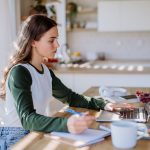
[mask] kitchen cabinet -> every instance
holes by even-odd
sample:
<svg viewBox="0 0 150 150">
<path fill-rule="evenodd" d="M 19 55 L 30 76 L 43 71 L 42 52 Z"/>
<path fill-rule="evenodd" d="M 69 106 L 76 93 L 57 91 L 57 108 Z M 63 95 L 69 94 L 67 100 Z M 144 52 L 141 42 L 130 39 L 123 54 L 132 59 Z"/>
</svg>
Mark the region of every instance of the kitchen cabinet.
<svg viewBox="0 0 150 150">
<path fill-rule="evenodd" d="M 73 89 L 71 90 L 75 90 L 74 83 L 74 76 L 71 72 L 71 74 L 57 74 L 57 77 L 63 82 L 61 83 L 65 83 L 63 84 L 67 86 L 67 87 Z"/>
<path fill-rule="evenodd" d="M 138 60 L 140 61 L 97 61 L 92 63 L 88 63 L 82 64 L 77 67 L 75 67 L 75 65 L 68 67 L 68 65 L 62 67 L 62 66 L 57 67 L 56 71 L 55 69 L 54 71 L 56 75 L 60 78 L 63 83 L 73 90 L 79 93 L 82 93 L 87 89 L 93 86 L 105 86 L 126 87 L 149 87 L 150 83 L 149 77 L 150 75 L 150 61 L 142 61 Z"/>
<path fill-rule="evenodd" d="M 90 74 L 81 73 L 75 74 L 71 73 L 64 73 L 62 74 L 57 74 L 58 76 L 65 85 L 70 88 L 74 91 L 80 93 L 80 94 L 82 93 L 89 88 L 93 86 L 106 86 L 123 87 L 149 87 L 150 83 L 149 76 L 149 74 L 98 74 L 94 73 Z"/>
<path fill-rule="evenodd" d="M 127 75 L 111 74 L 96 74 L 88 75 L 80 74 L 75 76 L 74 85 L 75 91 L 82 93 L 89 88 L 93 86 L 106 86 L 123 87 L 149 87 L 150 82 L 149 79 L 149 75 L 138 75 L 132 74 L 134 75 L 125 74 Z M 147 82 L 144 82 L 145 80 Z M 143 80 L 144 78 L 144 81 Z M 81 83 L 83 84 L 80 84 Z"/>
<path fill-rule="evenodd" d="M 150 31 L 150 16 L 149 18 L 150 10 L 150 1 L 148 0 L 120 0 L 122 1 L 115 0 L 111 0 L 103 1 L 105 0 L 100 0 L 98 3 L 98 31 L 102 32 L 105 31 Z"/>
</svg>

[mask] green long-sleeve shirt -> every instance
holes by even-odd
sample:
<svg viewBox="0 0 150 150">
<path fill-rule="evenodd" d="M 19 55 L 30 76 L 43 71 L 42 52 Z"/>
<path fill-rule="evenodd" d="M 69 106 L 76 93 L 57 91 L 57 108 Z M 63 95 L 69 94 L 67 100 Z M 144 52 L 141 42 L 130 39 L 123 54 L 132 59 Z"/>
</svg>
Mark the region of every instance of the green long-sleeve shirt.
<svg viewBox="0 0 150 150">
<path fill-rule="evenodd" d="M 33 103 L 31 89 L 32 82 L 32 78 L 30 72 L 24 67 L 19 65 L 17 66 L 16 66 L 11 70 L 10 75 L 8 81 L 8 86 L 14 98 L 14 103 L 21 122 L 23 127 L 28 130 L 33 131 L 47 132 L 58 131 L 68 131 L 67 126 L 67 118 L 55 117 L 49 117 L 38 114 L 34 108 Z M 97 110 L 104 109 L 105 106 L 108 102 L 101 99 L 97 100 L 97 99 L 77 94 L 70 89 L 65 86 L 60 80 L 61 79 L 57 78 L 52 70 L 49 70 L 50 74 L 52 78 L 52 95 L 57 99 L 64 103 L 66 103 L 73 107 L 79 107 L 93 109 Z"/>
</svg>

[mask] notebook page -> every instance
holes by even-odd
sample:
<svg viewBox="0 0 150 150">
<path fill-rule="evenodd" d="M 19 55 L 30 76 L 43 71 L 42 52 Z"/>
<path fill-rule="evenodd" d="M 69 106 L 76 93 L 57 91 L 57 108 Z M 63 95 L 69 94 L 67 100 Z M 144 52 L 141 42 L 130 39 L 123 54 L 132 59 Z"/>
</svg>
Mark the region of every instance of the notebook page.
<svg viewBox="0 0 150 150">
<path fill-rule="evenodd" d="M 101 130 L 89 129 L 87 129 L 84 133 L 78 134 L 74 134 L 63 132 L 52 132 L 51 135 L 52 135 L 64 138 L 64 140 L 67 139 L 75 141 L 74 146 L 79 147 L 85 146 L 91 144 L 96 143 L 100 141 L 105 140 L 103 138 L 111 134 L 109 133 L 111 132 Z"/>
</svg>

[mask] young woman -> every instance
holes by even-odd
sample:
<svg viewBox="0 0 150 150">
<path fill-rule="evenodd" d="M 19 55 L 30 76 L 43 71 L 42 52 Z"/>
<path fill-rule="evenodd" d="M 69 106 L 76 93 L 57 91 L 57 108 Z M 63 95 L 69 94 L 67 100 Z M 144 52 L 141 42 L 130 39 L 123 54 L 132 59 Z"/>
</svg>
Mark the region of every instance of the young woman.
<svg viewBox="0 0 150 150">
<path fill-rule="evenodd" d="M 5 127 L 1 127 L 0 130 L 2 137 L 6 142 L 7 145 L 9 146 L 14 143 L 20 138 L 26 134 L 30 131 L 36 131 L 48 133 L 54 131 L 64 131 L 73 133 L 77 134 L 82 132 L 86 130 L 92 122 L 95 119 L 87 113 L 82 116 L 73 115 L 69 118 L 49 117 L 46 113 L 46 107 L 48 103 L 52 96 L 64 103 L 68 103 L 71 107 L 80 107 L 98 110 L 103 109 L 109 110 L 109 111 L 113 110 L 116 106 L 102 99 L 99 100 L 81 95 L 74 92 L 70 89 L 65 86 L 55 75 L 53 71 L 49 69 L 42 63 L 44 58 L 53 58 L 59 46 L 57 39 L 58 37 L 58 33 L 57 26 L 56 22 L 43 15 L 33 15 L 28 18 L 23 24 L 15 44 L 15 53 L 11 60 L 7 70 L 6 70 L 4 75 L 4 79 L 1 85 L 1 98 L 4 98 L 6 103 L 5 107 L 4 124 Z M 126 104 L 121 107 L 128 107 Z M 9 138 L 8 139 L 8 135 L 13 137 Z M 6 135 L 5 133 L 9 133 Z"/>
</svg>

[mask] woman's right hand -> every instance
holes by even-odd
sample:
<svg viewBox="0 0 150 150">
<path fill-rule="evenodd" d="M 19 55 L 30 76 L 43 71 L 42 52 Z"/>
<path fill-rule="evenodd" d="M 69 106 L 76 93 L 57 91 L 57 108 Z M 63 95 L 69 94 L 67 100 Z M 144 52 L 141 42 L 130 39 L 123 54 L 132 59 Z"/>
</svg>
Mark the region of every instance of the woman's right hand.
<svg viewBox="0 0 150 150">
<path fill-rule="evenodd" d="M 83 132 L 87 129 L 88 129 L 88 128 L 92 123 L 94 119 L 94 117 L 89 115 L 87 111 L 86 113 L 81 116 L 77 115 L 73 115 L 70 117 L 69 118 L 67 123 L 68 131 L 71 133 L 75 134 L 79 134 Z"/>
</svg>

